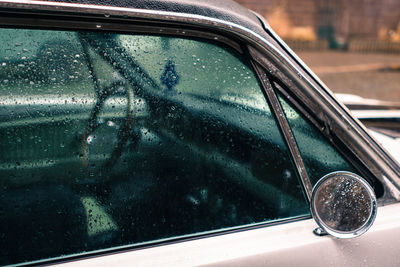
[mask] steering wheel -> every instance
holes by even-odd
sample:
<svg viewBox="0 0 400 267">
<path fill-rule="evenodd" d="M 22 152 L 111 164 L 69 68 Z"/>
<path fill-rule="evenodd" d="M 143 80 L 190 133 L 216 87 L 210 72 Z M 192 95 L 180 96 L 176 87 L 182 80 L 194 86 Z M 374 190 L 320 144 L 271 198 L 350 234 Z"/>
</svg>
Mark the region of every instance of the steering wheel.
<svg viewBox="0 0 400 267">
<path fill-rule="evenodd" d="M 127 98 L 127 109 L 126 118 L 122 127 L 119 129 L 117 137 L 117 144 L 111 153 L 111 155 L 102 165 L 99 170 L 99 174 L 101 175 L 102 171 L 107 171 L 111 170 L 115 163 L 122 154 L 123 148 L 131 135 L 134 118 L 134 96 L 133 89 L 131 85 L 119 80 L 119 81 L 114 82 L 109 86 L 102 89 L 97 95 L 97 99 L 84 130 L 84 132 L 81 141 L 81 147 L 80 149 L 82 157 L 82 165 L 86 168 L 88 164 L 89 151 L 88 146 L 88 138 L 100 125 L 97 120 L 106 100 L 113 95 L 121 92 L 120 87 L 124 88 L 123 92 Z"/>
</svg>

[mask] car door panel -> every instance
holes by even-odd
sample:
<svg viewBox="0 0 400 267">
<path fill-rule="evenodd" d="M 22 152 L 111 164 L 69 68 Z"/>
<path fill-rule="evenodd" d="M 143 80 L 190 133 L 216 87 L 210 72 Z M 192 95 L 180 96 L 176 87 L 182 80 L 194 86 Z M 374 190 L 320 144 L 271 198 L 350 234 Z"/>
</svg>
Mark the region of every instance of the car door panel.
<svg viewBox="0 0 400 267">
<path fill-rule="evenodd" d="M 172 266 L 294 266 L 298 265 L 303 266 L 398 266 L 400 262 L 396 248 L 400 246 L 400 227 L 397 222 L 400 218 L 400 204 L 395 204 L 380 208 L 375 224 L 371 228 L 368 233 L 353 239 L 337 239 L 331 236 L 317 236 L 311 231 L 317 227 L 313 220 L 309 219 L 274 225 L 257 229 L 181 242 L 174 244 L 158 246 L 146 249 L 141 249 L 100 257 L 96 257 L 85 260 L 61 264 L 59 266 L 107 266 L 115 264 L 122 266 Z"/>
</svg>

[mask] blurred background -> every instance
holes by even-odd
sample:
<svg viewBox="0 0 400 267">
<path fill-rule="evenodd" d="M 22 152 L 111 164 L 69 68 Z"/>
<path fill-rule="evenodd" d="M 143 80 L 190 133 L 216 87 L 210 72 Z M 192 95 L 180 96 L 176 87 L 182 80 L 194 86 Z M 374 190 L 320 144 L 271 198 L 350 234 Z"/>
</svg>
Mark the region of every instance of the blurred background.
<svg viewBox="0 0 400 267">
<path fill-rule="evenodd" d="M 235 0 L 240 4 L 256 12 L 265 17 L 270 25 L 280 36 L 321 79 L 333 92 L 358 95 L 363 97 L 391 101 L 400 102 L 400 0 L 301 0 Z"/>
</svg>

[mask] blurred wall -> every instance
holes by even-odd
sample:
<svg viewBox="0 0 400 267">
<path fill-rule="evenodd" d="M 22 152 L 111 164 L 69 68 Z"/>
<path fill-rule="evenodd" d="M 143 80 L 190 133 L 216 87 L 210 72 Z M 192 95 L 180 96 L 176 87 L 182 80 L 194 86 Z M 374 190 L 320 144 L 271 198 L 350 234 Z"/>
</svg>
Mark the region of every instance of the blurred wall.
<svg viewBox="0 0 400 267">
<path fill-rule="evenodd" d="M 311 68 L 333 92 L 359 95 L 366 98 L 371 98 L 389 101 L 400 101 L 400 0 L 235 0 L 246 7 L 255 11 L 265 17 L 271 26 L 285 41 Z"/>
<path fill-rule="evenodd" d="M 328 41 L 331 48 L 346 46 L 351 40 L 364 40 L 386 42 L 400 42 L 400 0 L 304 0 L 300 1 L 296 0 L 235 0 L 244 6 L 255 11 L 265 17 L 272 27 L 282 38 L 292 40 L 303 40 L 312 41 L 324 39 Z"/>
</svg>

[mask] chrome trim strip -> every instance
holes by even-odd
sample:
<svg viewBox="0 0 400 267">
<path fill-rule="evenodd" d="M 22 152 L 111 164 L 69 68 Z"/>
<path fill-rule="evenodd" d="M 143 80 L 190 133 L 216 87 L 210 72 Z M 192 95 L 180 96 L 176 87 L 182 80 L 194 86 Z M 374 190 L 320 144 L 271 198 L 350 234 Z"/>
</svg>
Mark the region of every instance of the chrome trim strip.
<svg viewBox="0 0 400 267">
<path fill-rule="evenodd" d="M 238 43 L 224 36 L 209 32 L 205 32 L 193 29 L 185 29 L 181 27 L 173 26 L 153 26 L 149 24 L 147 25 L 139 25 L 125 24 L 122 26 L 115 26 L 118 24 L 114 22 L 101 23 L 101 28 L 93 28 L 93 22 L 80 22 L 78 25 L 76 21 L 61 21 L 56 19 L 52 20 L 43 20 L 31 19 L 27 17 L 15 19 L 5 18 L 0 16 L 0 26 L 23 26 L 27 25 L 52 29 L 56 29 L 85 30 L 91 29 L 121 32 L 122 34 L 128 32 L 134 32 L 138 34 L 143 33 L 151 33 L 161 35 L 173 35 L 185 37 L 186 36 L 206 39 L 223 43 L 231 47 L 241 54 L 243 54 L 243 50 Z M 1 1 L 0 6 L 1 8 Z"/>
<path fill-rule="evenodd" d="M 152 248 L 180 243 L 183 242 L 188 242 L 198 240 L 205 238 L 216 237 L 228 234 L 232 234 L 276 226 L 307 220 L 312 220 L 311 215 L 301 215 L 283 219 L 279 219 L 275 221 L 264 222 L 253 224 L 227 228 L 218 230 L 213 230 L 191 234 L 181 236 L 150 241 L 146 241 L 136 244 L 122 245 L 118 247 L 109 248 L 105 249 L 101 249 L 94 251 L 83 252 L 79 254 L 65 255 L 48 259 L 43 259 L 35 261 L 21 263 L 12 266 L 29 266 L 34 265 L 47 266 L 55 264 L 60 264 L 88 259 L 92 257 L 99 257 L 112 256 L 113 254 L 126 252 L 128 253 L 143 249 Z"/>
<path fill-rule="evenodd" d="M 288 122 L 281 105 L 269 79 L 261 66 L 256 63 L 252 62 L 253 67 L 256 71 L 267 96 L 269 102 L 272 108 L 271 108 L 278 122 L 283 134 L 283 136 L 289 148 L 290 153 L 293 159 L 308 201 L 310 204 L 312 192 L 312 186 L 298 147 Z"/>
</svg>

